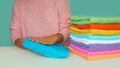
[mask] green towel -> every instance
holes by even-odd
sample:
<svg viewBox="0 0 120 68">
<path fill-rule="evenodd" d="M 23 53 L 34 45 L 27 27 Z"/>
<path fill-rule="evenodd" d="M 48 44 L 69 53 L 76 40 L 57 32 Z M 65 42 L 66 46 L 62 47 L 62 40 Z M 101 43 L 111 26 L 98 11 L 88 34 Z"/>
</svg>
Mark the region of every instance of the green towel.
<svg viewBox="0 0 120 68">
<path fill-rule="evenodd" d="M 108 16 L 108 18 L 94 17 L 87 17 L 81 18 L 77 16 L 72 16 L 71 19 L 71 24 L 76 24 L 80 25 L 91 24 L 97 23 L 98 24 L 106 24 L 115 23 L 119 24 L 120 22 L 120 17 L 112 17 L 114 18 L 110 17 L 110 19 Z"/>
</svg>

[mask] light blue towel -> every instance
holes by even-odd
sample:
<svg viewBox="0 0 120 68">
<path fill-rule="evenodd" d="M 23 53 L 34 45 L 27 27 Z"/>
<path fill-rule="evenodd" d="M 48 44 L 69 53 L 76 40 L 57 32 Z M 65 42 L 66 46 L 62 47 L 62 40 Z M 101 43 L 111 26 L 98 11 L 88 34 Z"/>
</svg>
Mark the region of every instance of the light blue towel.
<svg viewBox="0 0 120 68">
<path fill-rule="evenodd" d="M 112 36 L 97 36 L 93 35 L 95 36 L 85 34 L 83 35 L 79 35 L 71 33 L 70 36 L 71 37 L 73 37 L 83 39 L 96 40 L 119 40 L 120 39 L 120 35 Z"/>
<path fill-rule="evenodd" d="M 48 45 L 41 44 L 36 42 L 32 42 L 31 40 L 25 39 L 22 44 L 23 44 L 24 48 L 25 48 L 37 53 L 47 57 L 58 58 L 67 58 L 69 54 L 69 52 L 68 48 L 67 48 L 60 44 Z"/>
</svg>

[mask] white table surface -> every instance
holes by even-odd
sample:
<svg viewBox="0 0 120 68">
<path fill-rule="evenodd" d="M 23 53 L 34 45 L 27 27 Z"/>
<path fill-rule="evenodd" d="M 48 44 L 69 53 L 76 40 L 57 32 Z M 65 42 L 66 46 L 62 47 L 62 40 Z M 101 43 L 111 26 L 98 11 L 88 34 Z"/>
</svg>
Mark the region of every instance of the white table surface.
<svg viewBox="0 0 120 68">
<path fill-rule="evenodd" d="M 72 53 L 71 52 L 69 58 L 65 59 L 56 59 L 44 57 L 42 56 L 29 51 L 15 47 L 15 46 L 11 47 L 0 47 L 0 68 L 120 68 L 120 58 L 114 58 L 101 60 L 93 61 L 89 61 L 85 60 L 82 58 Z"/>
</svg>

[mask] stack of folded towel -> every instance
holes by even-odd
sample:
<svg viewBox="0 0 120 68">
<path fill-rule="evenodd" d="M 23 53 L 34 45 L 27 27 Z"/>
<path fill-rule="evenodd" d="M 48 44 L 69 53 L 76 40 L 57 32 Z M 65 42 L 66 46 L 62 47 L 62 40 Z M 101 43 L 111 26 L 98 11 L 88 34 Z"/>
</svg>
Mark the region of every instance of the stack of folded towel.
<svg viewBox="0 0 120 68">
<path fill-rule="evenodd" d="M 119 57 L 120 55 L 120 18 L 100 18 L 90 17 L 82 18 L 75 16 L 76 17 L 71 17 L 71 21 L 70 36 L 70 44 L 69 49 L 76 54 L 77 54 L 82 57 L 88 60 L 93 60 L 106 58 Z"/>
</svg>

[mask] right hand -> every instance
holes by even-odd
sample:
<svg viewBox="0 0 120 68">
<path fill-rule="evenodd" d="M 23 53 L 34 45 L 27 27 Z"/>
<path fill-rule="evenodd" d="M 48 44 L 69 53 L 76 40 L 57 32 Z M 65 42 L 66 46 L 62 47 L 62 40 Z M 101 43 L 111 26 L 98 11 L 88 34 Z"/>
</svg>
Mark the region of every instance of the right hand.
<svg viewBox="0 0 120 68">
<path fill-rule="evenodd" d="M 21 38 L 19 38 L 15 40 L 15 45 L 21 48 L 23 48 L 22 43 L 22 41 L 25 39 Z"/>
</svg>

